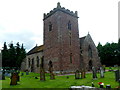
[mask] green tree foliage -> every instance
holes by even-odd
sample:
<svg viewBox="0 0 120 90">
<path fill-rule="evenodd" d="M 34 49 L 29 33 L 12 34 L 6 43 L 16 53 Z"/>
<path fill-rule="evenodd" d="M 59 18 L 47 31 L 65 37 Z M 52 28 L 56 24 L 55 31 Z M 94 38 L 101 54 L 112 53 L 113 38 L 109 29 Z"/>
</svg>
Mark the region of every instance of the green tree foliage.
<svg viewBox="0 0 120 90">
<path fill-rule="evenodd" d="M 99 54 L 100 60 L 101 58 L 101 63 L 107 65 L 107 66 L 111 66 L 116 64 L 120 65 L 120 39 L 118 43 L 108 43 L 108 42 L 103 46 L 99 43 L 97 47 Z"/>
<path fill-rule="evenodd" d="M 16 45 L 17 46 L 12 45 L 14 44 L 12 43 L 9 44 L 9 48 L 8 49 L 5 41 L 4 46 L 2 52 L 2 66 L 4 67 L 8 67 L 12 68 L 13 67 L 17 67 L 17 69 L 19 69 L 23 60 L 26 56 L 26 52 L 22 43 L 22 46 L 19 45 L 19 41 Z"/>
</svg>

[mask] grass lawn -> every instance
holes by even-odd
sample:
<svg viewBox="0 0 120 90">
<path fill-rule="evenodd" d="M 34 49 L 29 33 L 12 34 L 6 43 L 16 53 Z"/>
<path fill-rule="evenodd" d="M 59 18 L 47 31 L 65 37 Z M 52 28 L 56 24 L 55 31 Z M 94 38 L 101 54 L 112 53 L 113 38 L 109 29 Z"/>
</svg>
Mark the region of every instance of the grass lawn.
<svg viewBox="0 0 120 90">
<path fill-rule="evenodd" d="M 97 80 L 93 80 L 92 78 L 92 74 L 91 73 L 87 74 L 86 73 L 86 78 L 82 79 L 80 79 L 76 80 L 74 75 L 61 76 L 57 76 L 56 75 L 55 80 L 50 80 L 49 74 L 46 74 L 46 81 L 40 81 L 40 77 L 38 76 L 41 76 L 37 73 L 30 73 L 29 75 L 25 75 L 25 72 L 23 77 L 22 75 L 20 78 L 20 82 L 18 82 L 18 85 L 12 86 L 10 86 L 10 78 L 6 77 L 6 80 L 1 80 L 0 79 L 0 84 L 1 82 L 2 81 L 2 88 L 69 88 L 71 86 L 78 86 L 82 85 L 91 86 L 91 82 L 94 82 L 95 87 L 99 87 L 98 82 L 103 82 L 105 84 L 104 87 L 108 84 L 110 84 L 112 88 L 116 88 L 119 85 L 118 82 L 115 81 L 115 76 L 114 72 L 105 72 L 105 78 L 100 78 L 100 74 L 97 74 L 98 78 Z M 38 77 L 38 79 L 35 79 L 35 77 Z M 67 78 L 65 77 L 69 76 L 69 78 Z"/>
</svg>

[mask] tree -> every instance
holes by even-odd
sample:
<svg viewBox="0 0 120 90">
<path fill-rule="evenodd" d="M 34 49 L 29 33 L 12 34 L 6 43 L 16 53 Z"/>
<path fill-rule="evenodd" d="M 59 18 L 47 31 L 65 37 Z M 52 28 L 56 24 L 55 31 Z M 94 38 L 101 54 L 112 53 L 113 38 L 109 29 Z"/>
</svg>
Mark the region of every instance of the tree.
<svg viewBox="0 0 120 90">
<path fill-rule="evenodd" d="M 19 41 L 16 45 L 15 47 L 12 42 L 9 44 L 9 49 L 7 49 L 7 46 L 5 41 L 4 46 L 2 52 L 2 63 L 3 65 L 1 66 L 6 67 L 11 67 L 9 68 L 16 67 L 18 69 L 19 69 L 23 60 L 26 56 L 26 52 L 22 43 L 22 46 L 20 46 Z"/>
<path fill-rule="evenodd" d="M 99 43 L 97 47 L 99 54 L 100 60 L 101 58 L 101 63 L 107 65 L 107 66 L 111 66 L 117 64 L 119 64 L 120 63 L 120 59 L 119 61 L 120 57 L 119 57 L 120 53 L 119 55 L 120 51 L 119 48 L 120 50 L 120 43 L 119 45 L 120 39 L 118 43 L 108 43 L 108 42 L 103 46 Z"/>
</svg>

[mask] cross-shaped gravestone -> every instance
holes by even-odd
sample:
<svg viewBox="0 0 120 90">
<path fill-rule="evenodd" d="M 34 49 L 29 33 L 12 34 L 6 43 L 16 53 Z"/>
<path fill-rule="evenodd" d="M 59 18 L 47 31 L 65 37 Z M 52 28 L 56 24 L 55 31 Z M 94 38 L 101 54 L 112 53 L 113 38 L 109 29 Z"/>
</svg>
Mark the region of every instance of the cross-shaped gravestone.
<svg viewBox="0 0 120 90">
<path fill-rule="evenodd" d="M 93 75 L 93 79 L 96 79 L 97 77 L 97 73 L 95 67 L 92 67 Z"/>
<path fill-rule="evenodd" d="M 75 75 L 75 79 L 80 79 L 80 75 L 79 70 L 76 70 Z"/>
<path fill-rule="evenodd" d="M 50 77 L 50 79 L 55 79 L 55 76 L 53 72 L 53 66 L 52 61 L 49 61 L 49 65 L 48 63 L 49 67 Z"/>
<path fill-rule="evenodd" d="M 103 78 L 104 78 L 104 71 L 102 67 L 100 67 L 100 77 Z"/>
</svg>

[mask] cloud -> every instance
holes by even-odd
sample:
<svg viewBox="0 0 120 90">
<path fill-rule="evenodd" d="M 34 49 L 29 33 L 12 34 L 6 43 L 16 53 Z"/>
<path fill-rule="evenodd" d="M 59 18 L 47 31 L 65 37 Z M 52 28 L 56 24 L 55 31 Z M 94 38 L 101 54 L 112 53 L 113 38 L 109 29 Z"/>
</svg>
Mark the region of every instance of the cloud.
<svg viewBox="0 0 120 90">
<path fill-rule="evenodd" d="M 12 40 L 15 45 L 18 41 L 21 45 L 23 43 L 27 51 L 29 50 L 35 45 L 36 41 L 35 39 L 37 38 L 35 34 L 34 33 L 29 31 L 30 30 L 24 30 L 24 33 L 22 29 L 20 33 L 20 29 L 19 32 L 14 32 L 16 33 L 12 32 L 1 31 L 0 37 L 1 39 L 0 43 L 2 46 L 5 41 L 8 45 Z"/>
</svg>

